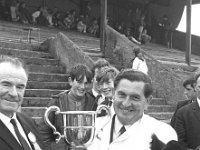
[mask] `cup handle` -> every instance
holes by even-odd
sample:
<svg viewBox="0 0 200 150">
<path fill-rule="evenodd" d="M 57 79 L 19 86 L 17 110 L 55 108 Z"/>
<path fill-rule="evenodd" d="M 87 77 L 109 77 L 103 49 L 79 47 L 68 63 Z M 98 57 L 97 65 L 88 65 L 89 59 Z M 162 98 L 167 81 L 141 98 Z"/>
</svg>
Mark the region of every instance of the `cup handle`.
<svg viewBox="0 0 200 150">
<path fill-rule="evenodd" d="M 53 134 L 56 135 L 56 140 L 55 138 L 56 142 L 57 143 L 58 143 L 62 137 L 63 136 L 59 133 L 61 132 L 57 132 L 56 127 L 51 123 L 49 119 L 49 115 L 51 112 L 55 112 L 55 115 L 60 113 L 60 108 L 56 106 L 50 106 L 50 108 L 49 106 L 45 112 L 44 117 L 44 119 L 45 123 L 53 129 Z"/>
</svg>

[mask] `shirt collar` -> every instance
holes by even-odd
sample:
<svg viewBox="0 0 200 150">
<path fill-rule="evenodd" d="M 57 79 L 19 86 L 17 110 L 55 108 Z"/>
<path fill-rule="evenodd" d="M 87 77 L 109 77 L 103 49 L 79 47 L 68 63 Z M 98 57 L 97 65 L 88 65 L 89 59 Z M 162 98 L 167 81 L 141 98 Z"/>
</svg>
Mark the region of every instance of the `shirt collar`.
<svg viewBox="0 0 200 150">
<path fill-rule="evenodd" d="M 14 119 L 16 119 L 16 114 L 15 112 L 12 118 L 11 118 L 7 116 L 0 112 L 0 119 L 6 126 L 11 122 L 9 121 L 13 118 Z"/>
<path fill-rule="evenodd" d="M 200 108 L 200 100 L 197 96 L 197 102 Z"/>
<path fill-rule="evenodd" d="M 119 120 L 117 116 L 116 115 L 115 122 L 115 132 L 118 133 L 123 125 Z M 132 125 L 124 125 L 124 126 L 126 130 Z"/>
<path fill-rule="evenodd" d="M 100 94 L 97 92 L 93 89 L 92 88 L 92 92 L 95 97 L 98 97 L 96 96 Z"/>
</svg>

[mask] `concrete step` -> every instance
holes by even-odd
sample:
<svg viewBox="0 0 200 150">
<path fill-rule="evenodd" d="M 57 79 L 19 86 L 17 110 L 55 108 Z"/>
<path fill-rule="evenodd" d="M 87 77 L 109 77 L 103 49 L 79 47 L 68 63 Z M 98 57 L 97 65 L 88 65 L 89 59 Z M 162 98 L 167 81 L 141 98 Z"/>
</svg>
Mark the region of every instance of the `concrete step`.
<svg viewBox="0 0 200 150">
<path fill-rule="evenodd" d="M 150 101 L 150 105 L 166 105 L 167 104 L 165 100 L 166 99 L 160 98 L 154 98 Z"/>
<path fill-rule="evenodd" d="M 175 106 L 167 105 L 149 105 L 148 108 L 147 113 L 156 112 L 174 112 L 176 107 Z"/>
<path fill-rule="evenodd" d="M 65 71 L 65 67 L 61 66 L 54 66 L 50 65 L 52 66 L 48 65 L 38 65 L 30 64 L 32 65 L 28 65 L 28 68 L 30 72 L 45 73 L 63 73 L 64 75 Z"/>
<path fill-rule="evenodd" d="M 52 96 L 57 94 L 65 90 L 60 90 L 46 89 L 26 89 L 24 96 L 27 97 L 52 97 Z"/>
<path fill-rule="evenodd" d="M 18 57 L 21 59 L 28 65 L 28 64 L 43 65 L 52 65 L 56 66 L 60 65 L 60 63 L 58 59 L 54 59 L 42 58 L 37 58 L 23 57 Z"/>
<path fill-rule="evenodd" d="M 42 119 L 42 117 L 30 117 L 35 121 L 36 125 L 38 125 L 39 126 Z"/>
<path fill-rule="evenodd" d="M 84 52 L 85 54 L 91 57 L 103 57 L 103 54 L 101 53 L 94 53 Z"/>
<path fill-rule="evenodd" d="M 35 47 L 39 47 L 39 45 L 35 45 L 26 43 L 19 42 L 15 43 L 17 42 L 7 41 L 0 41 L 0 43 L 1 47 L 8 48 L 16 49 L 27 50 L 32 50 L 34 46 Z"/>
<path fill-rule="evenodd" d="M 153 117 L 159 120 L 170 120 L 174 112 L 163 112 L 165 113 L 161 112 L 152 112 L 150 113 L 146 113 Z"/>
<path fill-rule="evenodd" d="M 48 103 L 51 99 L 51 97 L 24 97 L 24 98 L 23 102 L 22 107 L 46 107 Z"/>
<path fill-rule="evenodd" d="M 70 87 L 69 83 L 67 82 L 42 82 L 32 81 L 28 81 L 27 87 L 25 88 L 30 89 L 55 89 L 60 90 L 69 89 Z"/>
<path fill-rule="evenodd" d="M 45 82 L 53 82 L 51 81 L 56 82 L 68 82 L 68 75 L 66 74 L 56 74 L 50 73 L 52 74 L 48 73 L 50 74 L 40 73 L 31 73 L 33 72 L 29 73 L 29 81 Z"/>
<path fill-rule="evenodd" d="M 0 53 L 6 55 L 11 55 L 15 57 L 24 57 L 39 58 L 54 58 L 48 53 L 40 52 L 32 51 L 24 50 L 16 49 L 6 48 L 0 47 Z"/>
<path fill-rule="evenodd" d="M 22 107 L 21 111 L 27 115 L 31 117 L 43 117 L 46 109 L 46 107 Z"/>
<path fill-rule="evenodd" d="M 96 48 L 83 46 L 79 46 L 79 48 L 81 48 L 84 52 L 93 53 L 102 53 L 100 49 L 101 48 Z"/>
</svg>

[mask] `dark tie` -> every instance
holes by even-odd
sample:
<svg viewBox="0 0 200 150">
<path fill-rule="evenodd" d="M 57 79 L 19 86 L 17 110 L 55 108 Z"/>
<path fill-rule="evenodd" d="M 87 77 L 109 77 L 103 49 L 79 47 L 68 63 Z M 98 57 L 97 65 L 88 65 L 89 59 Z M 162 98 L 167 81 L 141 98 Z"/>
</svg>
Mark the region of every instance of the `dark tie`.
<svg viewBox="0 0 200 150">
<path fill-rule="evenodd" d="M 100 94 L 98 94 L 95 99 L 95 100 L 98 105 L 98 103 L 99 99 L 103 96 Z"/>
<path fill-rule="evenodd" d="M 126 130 L 124 126 L 122 126 L 119 132 L 119 136 L 121 136 Z"/>
<path fill-rule="evenodd" d="M 11 121 L 10 121 L 12 124 L 14 128 L 14 129 L 19 141 L 20 141 L 21 145 L 22 146 L 24 150 L 31 150 L 30 146 L 28 144 L 21 134 L 20 133 L 16 123 L 15 119 L 11 119 Z"/>
</svg>

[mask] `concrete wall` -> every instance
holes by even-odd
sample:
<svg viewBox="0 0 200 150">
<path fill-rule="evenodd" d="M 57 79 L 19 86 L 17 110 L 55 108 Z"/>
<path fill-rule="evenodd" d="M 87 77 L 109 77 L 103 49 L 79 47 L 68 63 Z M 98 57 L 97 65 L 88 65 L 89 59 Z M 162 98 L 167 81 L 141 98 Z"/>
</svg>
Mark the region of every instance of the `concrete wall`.
<svg viewBox="0 0 200 150">
<path fill-rule="evenodd" d="M 184 90 L 182 86 L 183 81 L 182 77 L 178 75 L 169 67 L 159 62 L 155 59 L 149 54 L 145 53 L 145 51 L 143 51 L 143 54 L 144 52 L 147 63 L 147 65 L 149 69 L 149 74 L 151 78 L 153 83 L 154 91 L 153 96 L 159 98 L 163 98 L 165 99 L 167 104 L 176 104 L 177 100 L 182 100 L 184 99 L 183 94 L 182 94 Z M 106 52 L 105 57 L 118 67 L 119 69 L 124 68 L 131 68 L 132 59 L 135 57 L 134 54 L 134 50 L 139 47 L 138 46 L 130 41 L 128 38 L 123 35 L 120 34 L 108 26 L 106 29 Z M 177 65 L 178 69 L 176 70 L 181 70 Z"/>
</svg>

